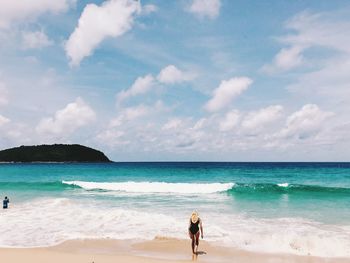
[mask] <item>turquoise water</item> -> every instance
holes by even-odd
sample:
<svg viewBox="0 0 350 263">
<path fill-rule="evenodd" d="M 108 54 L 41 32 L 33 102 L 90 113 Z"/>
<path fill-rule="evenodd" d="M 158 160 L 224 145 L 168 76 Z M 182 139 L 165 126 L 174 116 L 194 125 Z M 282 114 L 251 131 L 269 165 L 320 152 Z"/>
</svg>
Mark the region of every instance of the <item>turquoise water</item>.
<svg viewBox="0 0 350 263">
<path fill-rule="evenodd" d="M 11 207 L 0 219 L 2 225 L 12 222 L 7 229 L 0 231 L 0 246 L 40 246 L 58 243 L 71 238 L 103 237 L 137 239 L 153 239 L 157 234 L 186 239 L 186 227 L 189 214 L 194 210 L 198 210 L 207 227 L 207 239 L 216 242 L 221 242 L 225 245 L 253 250 L 327 256 L 350 256 L 350 222 L 350 163 L 113 163 L 109 164 L 0 164 L 0 194 L 10 196 Z M 12 232 L 12 237 L 5 231 L 10 231 L 10 227 L 14 229 L 19 227 L 22 232 Z M 137 228 L 137 235 L 126 230 L 131 228 Z M 337 250 L 328 248 L 333 244 L 337 244 Z M 85 228 L 79 226 L 84 222 Z"/>
</svg>

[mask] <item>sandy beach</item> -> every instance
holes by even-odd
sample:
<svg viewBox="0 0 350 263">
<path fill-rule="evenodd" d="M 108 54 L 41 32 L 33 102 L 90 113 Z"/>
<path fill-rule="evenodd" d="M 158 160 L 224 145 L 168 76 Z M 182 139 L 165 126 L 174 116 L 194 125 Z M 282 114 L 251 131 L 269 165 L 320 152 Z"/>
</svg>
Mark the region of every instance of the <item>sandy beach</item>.
<svg viewBox="0 0 350 263">
<path fill-rule="evenodd" d="M 39 263 L 45 263 L 49 262 L 54 263 L 62 262 L 87 263 L 103 263 L 122 262 L 141 263 L 172 262 L 189 262 L 193 261 L 204 262 L 236 262 L 243 263 L 254 262 L 271 263 L 275 262 L 288 263 L 314 263 L 318 262 L 337 263 L 343 263 L 348 262 L 348 259 L 323 258 L 308 256 L 300 256 L 280 254 L 268 254 L 256 253 L 215 246 L 204 241 L 200 243 L 199 254 L 196 258 L 191 254 L 190 250 L 189 241 L 183 240 L 160 238 L 156 238 L 155 240 L 143 242 L 137 242 L 113 240 L 76 240 L 68 241 L 56 246 L 44 248 L 4 248 L 0 249 L 0 254 L 1 262 L 12 263 L 32 262 Z"/>
</svg>

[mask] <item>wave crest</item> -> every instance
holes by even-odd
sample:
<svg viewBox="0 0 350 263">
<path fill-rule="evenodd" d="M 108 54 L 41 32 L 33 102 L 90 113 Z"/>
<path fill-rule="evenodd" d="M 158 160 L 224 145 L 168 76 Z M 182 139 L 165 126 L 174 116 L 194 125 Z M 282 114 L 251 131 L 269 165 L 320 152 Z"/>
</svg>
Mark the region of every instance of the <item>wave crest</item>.
<svg viewBox="0 0 350 263">
<path fill-rule="evenodd" d="M 79 186 L 80 187 L 87 190 L 99 190 L 116 191 L 134 193 L 163 193 L 186 194 L 207 194 L 227 191 L 232 188 L 235 184 L 233 183 L 177 183 L 155 182 L 96 182 L 74 181 L 62 181 L 63 184 Z"/>
</svg>

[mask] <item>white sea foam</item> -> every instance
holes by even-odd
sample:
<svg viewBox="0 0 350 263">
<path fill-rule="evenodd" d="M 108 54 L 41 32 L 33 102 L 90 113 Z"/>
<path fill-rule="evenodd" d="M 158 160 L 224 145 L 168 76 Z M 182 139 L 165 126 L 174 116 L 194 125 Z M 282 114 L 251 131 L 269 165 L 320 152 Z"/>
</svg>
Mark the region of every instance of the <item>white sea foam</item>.
<svg viewBox="0 0 350 263">
<path fill-rule="evenodd" d="M 0 247 L 29 247 L 53 245 L 69 239 L 94 238 L 134 239 L 150 240 L 157 236 L 164 236 L 178 238 L 187 238 L 187 231 L 188 217 L 191 211 L 190 207 L 185 207 L 179 212 L 178 208 L 165 207 L 161 209 L 150 208 L 142 210 L 133 208 L 116 207 L 107 203 L 90 200 L 75 200 L 63 198 L 38 200 L 19 204 L 6 211 L 0 211 Z M 272 219 L 250 218 L 234 214 L 225 214 L 214 211 L 201 211 L 201 217 L 203 221 L 205 237 L 206 240 L 227 246 L 256 251 L 278 253 L 290 253 L 302 255 L 308 255 L 330 257 L 350 257 L 350 226 L 344 226 L 328 225 L 299 218 L 278 218 Z"/>
<path fill-rule="evenodd" d="M 289 185 L 289 183 L 280 183 L 276 185 L 279 185 L 277 186 L 284 187 L 288 187 Z"/>
<path fill-rule="evenodd" d="M 62 183 L 71 185 L 75 185 L 83 188 L 87 190 L 98 190 L 118 191 L 132 193 L 164 193 L 187 194 L 207 194 L 227 191 L 233 187 L 235 183 L 177 183 L 155 182 L 96 182 L 74 181 L 62 181 Z"/>
</svg>

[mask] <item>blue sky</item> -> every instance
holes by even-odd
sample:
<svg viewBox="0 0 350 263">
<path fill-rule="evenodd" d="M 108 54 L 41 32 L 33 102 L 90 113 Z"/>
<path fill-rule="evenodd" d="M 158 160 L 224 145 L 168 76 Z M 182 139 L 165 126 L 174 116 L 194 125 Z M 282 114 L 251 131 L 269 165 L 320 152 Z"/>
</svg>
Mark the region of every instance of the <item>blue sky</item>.
<svg viewBox="0 0 350 263">
<path fill-rule="evenodd" d="M 199 0 L 149 1 L 121 0 L 93 1 L 65 0 L 35 0 L 18 1 L 0 0 L 0 148 L 43 143 L 79 143 L 103 150 L 112 159 L 118 161 L 189 161 L 193 160 L 234 161 L 348 161 L 350 154 L 350 123 L 349 118 L 350 90 L 350 4 L 346 1 L 281 1 Z"/>
</svg>

